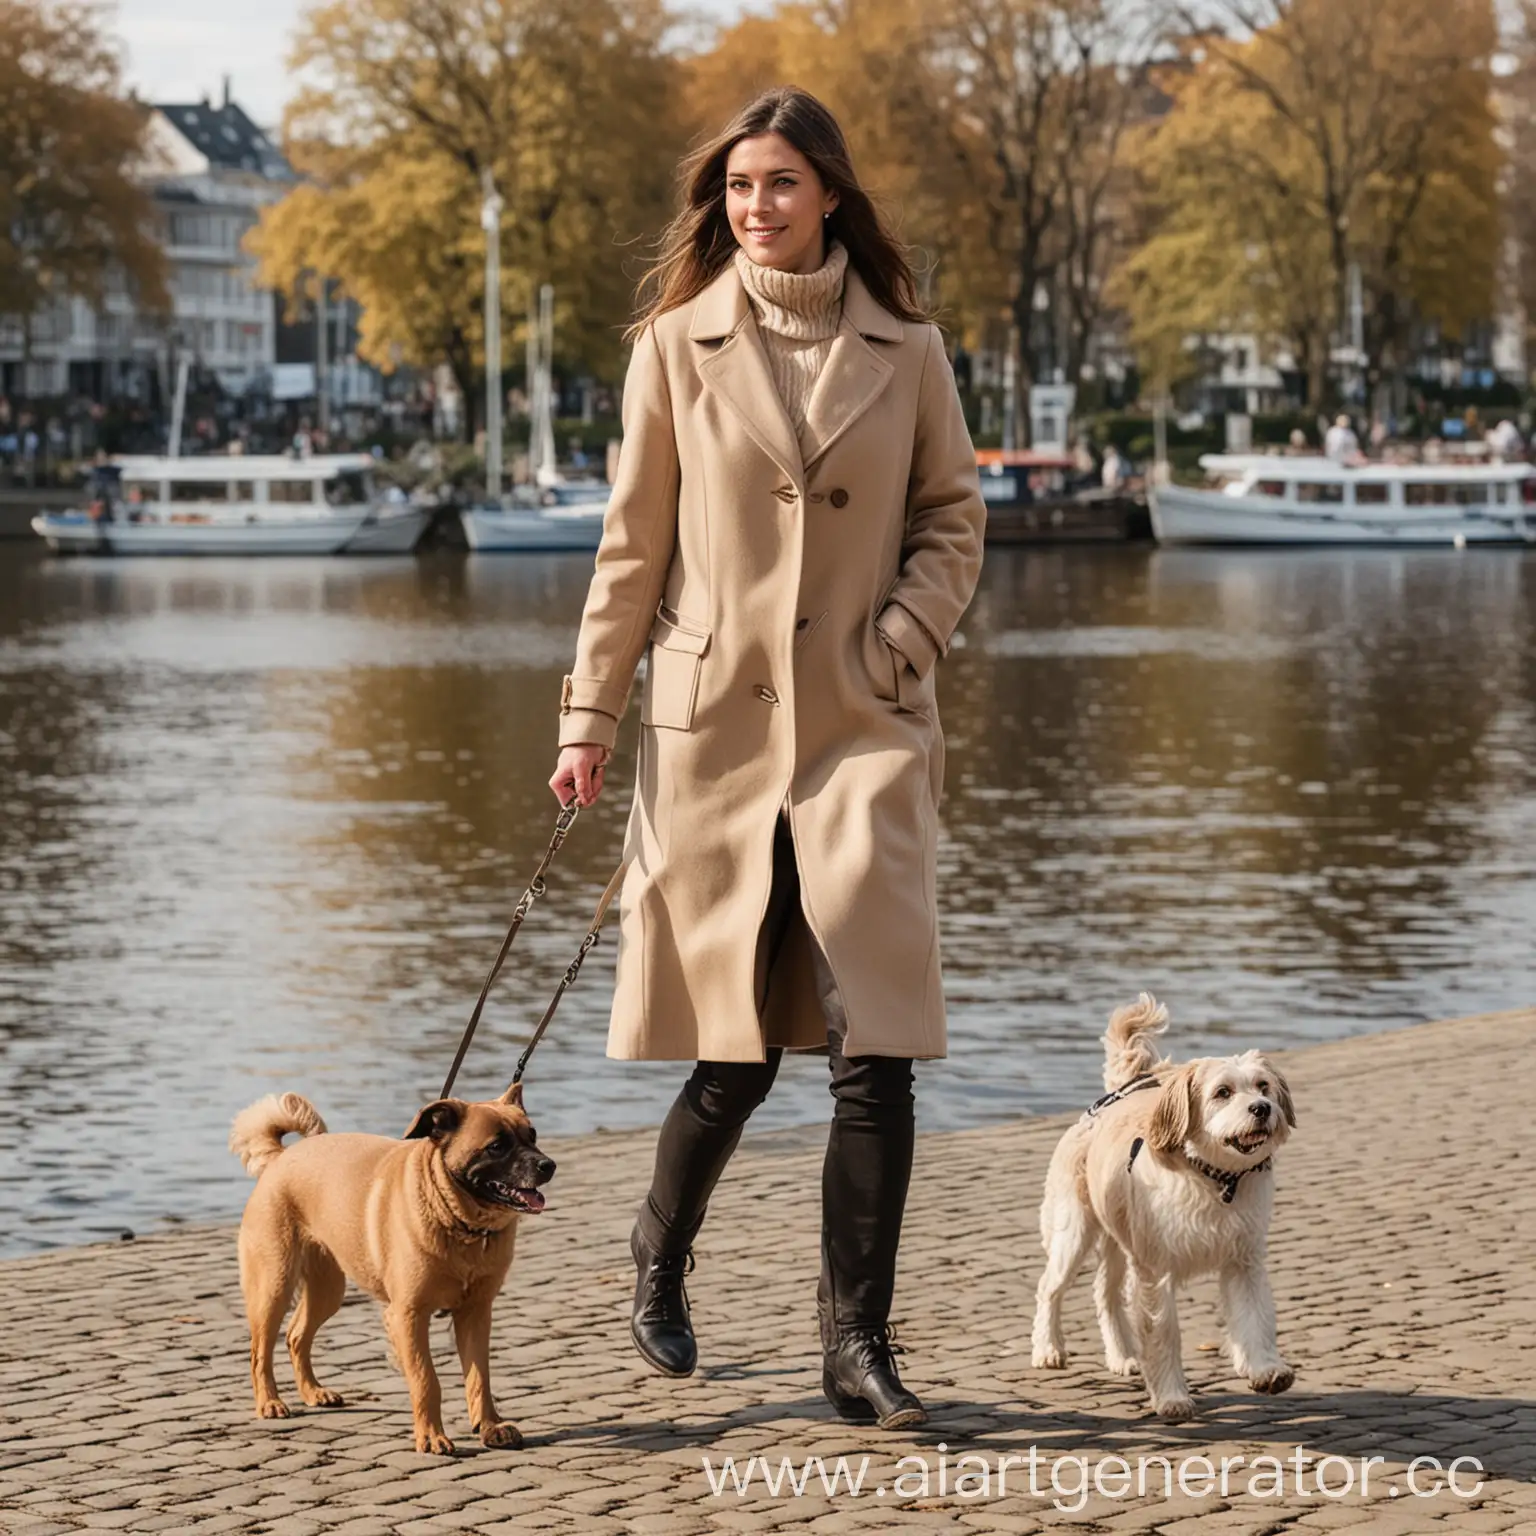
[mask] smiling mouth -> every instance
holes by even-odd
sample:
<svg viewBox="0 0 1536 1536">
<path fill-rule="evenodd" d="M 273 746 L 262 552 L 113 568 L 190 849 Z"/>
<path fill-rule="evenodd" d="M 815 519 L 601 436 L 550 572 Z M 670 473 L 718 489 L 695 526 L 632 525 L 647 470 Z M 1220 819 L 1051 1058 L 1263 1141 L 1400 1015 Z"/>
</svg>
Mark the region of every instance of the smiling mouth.
<svg viewBox="0 0 1536 1536">
<path fill-rule="evenodd" d="M 1255 1151 L 1269 1140 L 1271 1134 L 1267 1128 L 1257 1128 L 1250 1132 L 1232 1136 L 1225 1141 L 1228 1146 L 1246 1155 Z"/>
<path fill-rule="evenodd" d="M 545 1197 L 538 1188 L 513 1186 L 499 1180 L 482 1178 L 470 1185 L 470 1191 L 476 1199 L 483 1203 L 500 1206 L 527 1214 L 537 1214 L 545 1208 Z"/>
</svg>

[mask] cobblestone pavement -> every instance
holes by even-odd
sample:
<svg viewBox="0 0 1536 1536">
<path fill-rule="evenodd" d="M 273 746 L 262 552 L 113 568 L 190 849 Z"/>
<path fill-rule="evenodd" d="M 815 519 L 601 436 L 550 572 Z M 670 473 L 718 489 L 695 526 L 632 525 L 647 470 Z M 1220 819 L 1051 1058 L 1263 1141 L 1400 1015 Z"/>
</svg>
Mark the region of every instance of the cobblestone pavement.
<svg viewBox="0 0 1536 1536">
<path fill-rule="evenodd" d="M 199 1230 L 0 1264 L 0 1529 L 29 1535 L 78 1530 L 245 1532 L 290 1536 L 493 1531 L 647 1533 L 794 1531 L 1160 1532 L 1164 1536 L 1351 1530 L 1351 1536 L 1536 1530 L 1536 1170 L 1530 1151 L 1536 1068 L 1536 1011 L 1413 1028 L 1312 1049 L 1287 1058 L 1301 1127 L 1281 1160 L 1272 1263 L 1283 1349 L 1300 1372 L 1291 1393 L 1274 1399 L 1249 1395 L 1209 1345 L 1219 1336 L 1212 1289 L 1198 1286 L 1182 1305 L 1185 1351 L 1201 1417 L 1175 1429 L 1147 1417 L 1138 1383 L 1104 1373 L 1084 1282 L 1067 1313 L 1075 1356 L 1062 1373 L 1031 1370 L 1026 1339 L 1041 1260 L 1035 1216 L 1048 1156 L 1069 1116 L 921 1138 L 898 1294 L 904 1373 L 932 1408 L 932 1423 L 909 1440 L 840 1424 L 821 1401 L 814 1321 L 820 1131 L 750 1135 L 716 1198 L 691 1287 L 704 1367 L 685 1383 L 648 1374 L 629 1345 L 627 1228 L 648 1176 L 652 1134 L 601 1135 L 551 1146 L 561 1165 L 550 1210 L 529 1226 L 497 1313 L 493 1363 L 499 1399 L 528 1436 L 523 1451 L 483 1450 L 469 1433 L 445 1322 L 433 1329 L 458 1458 L 429 1458 L 411 1450 L 409 1408 L 372 1303 L 354 1297 L 319 1337 L 318 1370 L 349 1404 L 266 1423 L 252 1417 L 232 1231 Z M 870 1458 L 860 1495 L 829 1495 L 814 1474 L 806 1494 L 712 1492 L 701 1459 L 787 1458 Z M 1208 1493 L 1197 1462 L 1169 1498 L 1157 1462 L 1143 1497 L 1111 1461 L 1098 1467 L 1105 1493 L 1078 1494 L 1077 1457 L 1285 1457 L 1288 1483 L 1279 1497 L 1270 1467 L 1250 1491 L 1245 1462 Z M 1415 1497 L 1406 1486 L 1408 1462 L 1475 1455 L 1486 1469 L 1480 1493 Z M 1354 1492 L 1338 1501 L 1294 1487 L 1297 1454 L 1354 1458 Z M 1036 1496 L 1021 1460 L 998 1495 L 998 1459 L 1036 1448 Z M 1381 1457 L 1361 1498 L 1360 1458 Z M 961 1455 L 990 1457 L 990 1488 L 981 1493 L 980 1466 Z M 1330 1488 L 1343 1486 L 1345 1464 L 1321 1467 Z"/>
</svg>

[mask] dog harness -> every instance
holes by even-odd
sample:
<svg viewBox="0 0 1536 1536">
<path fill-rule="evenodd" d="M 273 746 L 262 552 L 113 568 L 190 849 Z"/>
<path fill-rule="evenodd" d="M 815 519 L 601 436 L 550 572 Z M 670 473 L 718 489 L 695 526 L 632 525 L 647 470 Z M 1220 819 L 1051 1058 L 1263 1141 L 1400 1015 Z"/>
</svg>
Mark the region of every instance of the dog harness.
<svg viewBox="0 0 1536 1536">
<path fill-rule="evenodd" d="M 1267 1157 L 1260 1163 L 1246 1169 L 1236 1171 L 1222 1170 L 1195 1157 L 1186 1150 L 1184 1154 L 1190 1165 L 1222 1188 L 1222 1203 L 1232 1204 L 1240 1182 L 1248 1174 L 1268 1170 L 1272 1165 L 1272 1158 Z"/>
<path fill-rule="evenodd" d="M 1151 1073 L 1143 1075 L 1120 1087 L 1105 1094 L 1091 1104 L 1086 1112 L 1089 1117 L 1093 1117 L 1120 1100 L 1137 1091 L 1157 1086 L 1158 1078 Z"/>
<path fill-rule="evenodd" d="M 1185 1149 L 1184 1156 L 1193 1168 L 1220 1186 L 1222 1190 L 1221 1198 L 1223 1203 L 1232 1204 L 1242 1178 L 1248 1174 L 1266 1171 L 1272 1167 L 1272 1158 L 1266 1157 L 1262 1162 L 1247 1169 L 1233 1171 L 1217 1168 L 1194 1156 Z M 1105 1094 L 1091 1104 L 1086 1112 L 1086 1118 L 1091 1118 L 1132 1093 L 1157 1086 L 1159 1081 L 1155 1074 L 1145 1074 L 1118 1088 Z M 1144 1138 L 1138 1136 L 1133 1140 L 1127 1163 L 1127 1172 L 1131 1169 L 1144 1145 Z"/>
</svg>

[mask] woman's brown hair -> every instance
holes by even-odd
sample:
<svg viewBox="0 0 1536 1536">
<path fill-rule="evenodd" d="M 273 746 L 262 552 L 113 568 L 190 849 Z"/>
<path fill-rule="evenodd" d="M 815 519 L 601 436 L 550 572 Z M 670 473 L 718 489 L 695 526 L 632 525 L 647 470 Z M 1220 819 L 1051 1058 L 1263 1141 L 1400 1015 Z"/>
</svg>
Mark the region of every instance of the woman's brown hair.
<svg viewBox="0 0 1536 1536">
<path fill-rule="evenodd" d="M 738 247 L 726 211 L 726 166 L 730 152 L 740 141 L 776 132 L 808 160 L 827 189 L 839 193 L 839 203 L 826 221 L 826 237 L 842 242 L 853 266 L 878 304 L 905 321 L 928 319 L 919 304 L 915 277 L 902 247 L 887 229 L 870 196 L 858 182 L 845 137 L 831 112 L 810 93 L 795 87 L 775 87 L 749 102 L 720 133 L 690 153 L 679 167 L 680 209 L 661 237 L 658 255 L 639 282 L 637 318 L 627 334 L 633 340 L 654 318 L 695 298 L 732 259 Z"/>
</svg>

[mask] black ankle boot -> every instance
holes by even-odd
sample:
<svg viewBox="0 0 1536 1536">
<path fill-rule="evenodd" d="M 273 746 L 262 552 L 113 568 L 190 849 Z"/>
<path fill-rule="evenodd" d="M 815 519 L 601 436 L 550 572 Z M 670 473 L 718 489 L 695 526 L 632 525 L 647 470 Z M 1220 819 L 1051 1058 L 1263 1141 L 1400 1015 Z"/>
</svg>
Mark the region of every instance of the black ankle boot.
<svg viewBox="0 0 1536 1536">
<path fill-rule="evenodd" d="M 919 1400 L 901 1382 L 892 1356 L 901 1352 L 888 1324 L 866 1325 L 837 1325 L 831 1346 L 824 1346 L 823 1391 L 842 1418 L 858 1423 L 874 1423 L 883 1430 L 910 1428 L 925 1423 L 928 1415 Z"/>
<path fill-rule="evenodd" d="M 683 1277 L 694 1268 L 691 1248 L 675 1255 L 659 1253 L 648 1244 L 637 1221 L 631 1237 L 631 1250 L 638 1272 L 632 1319 L 632 1337 L 641 1356 L 656 1370 L 670 1377 L 686 1377 L 694 1371 L 698 1359 Z"/>
</svg>

